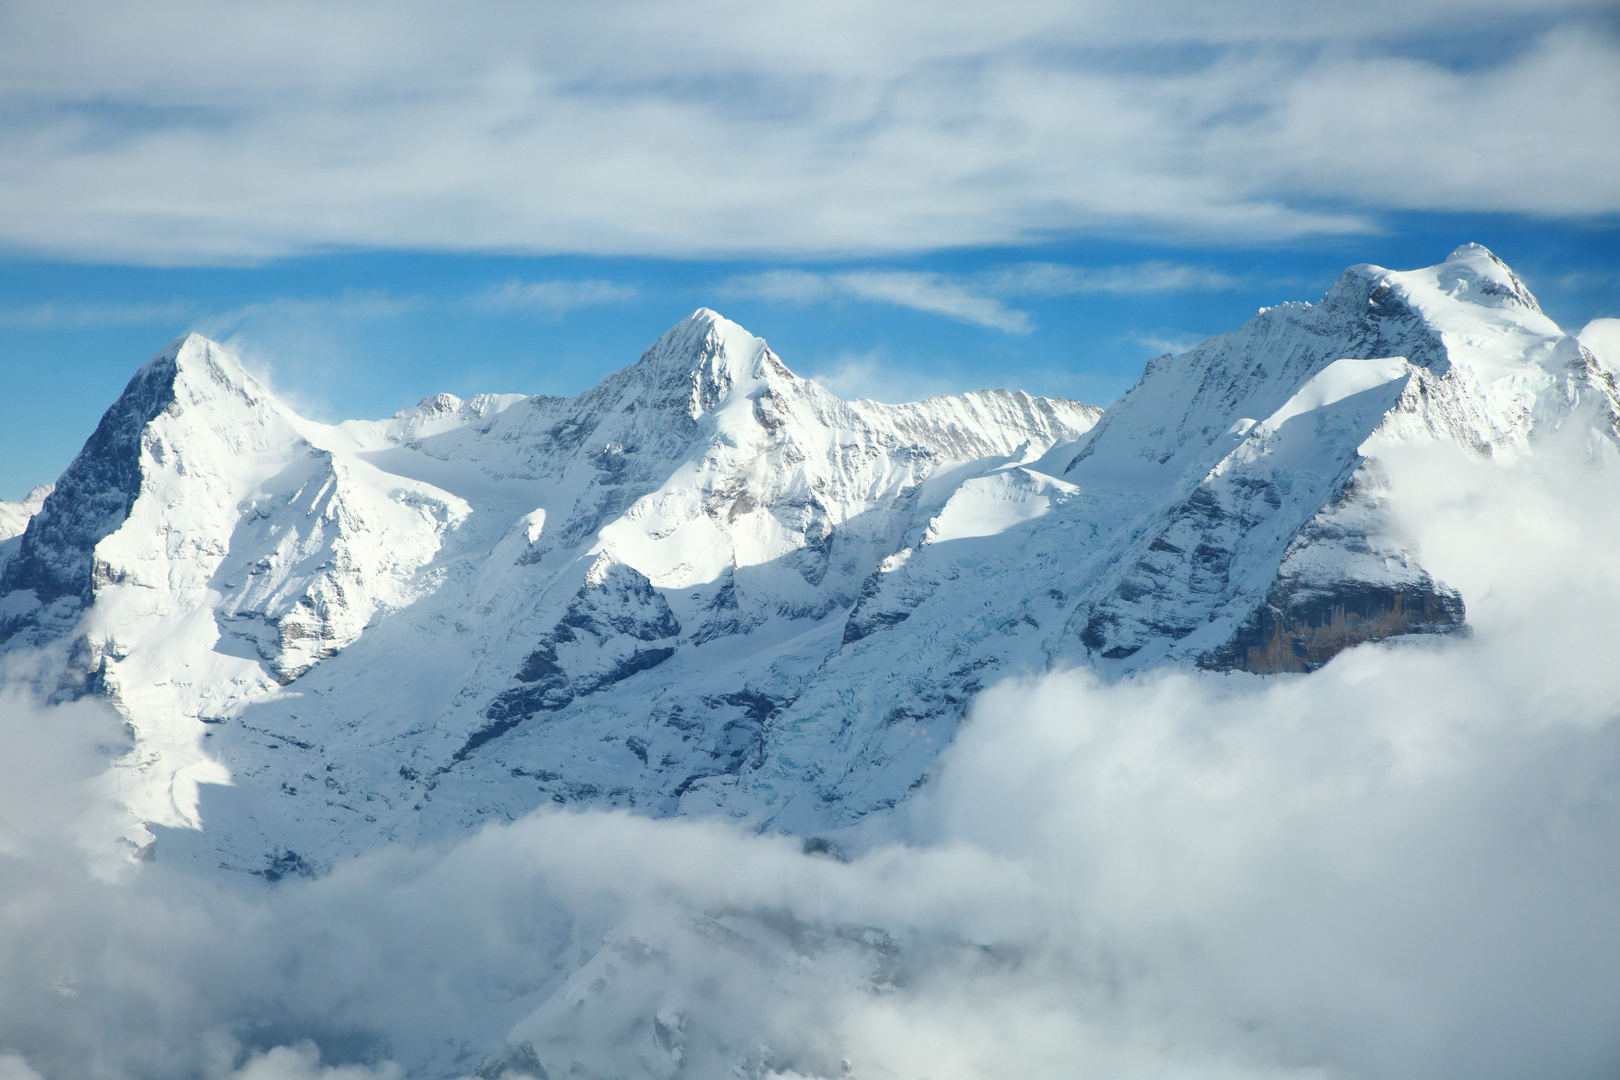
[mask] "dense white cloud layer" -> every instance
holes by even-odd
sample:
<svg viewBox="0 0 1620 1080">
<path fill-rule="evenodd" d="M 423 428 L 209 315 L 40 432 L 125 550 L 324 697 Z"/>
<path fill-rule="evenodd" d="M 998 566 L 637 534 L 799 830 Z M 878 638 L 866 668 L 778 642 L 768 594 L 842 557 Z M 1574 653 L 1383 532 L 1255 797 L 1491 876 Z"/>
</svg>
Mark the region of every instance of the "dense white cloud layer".
<svg viewBox="0 0 1620 1080">
<path fill-rule="evenodd" d="M 841 837 L 852 860 L 803 853 L 795 838 L 750 836 L 719 822 L 653 821 L 616 813 L 544 813 L 442 846 L 365 854 L 317 881 L 224 881 L 165 860 L 109 871 L 121 823 L 95 764 L 117 729 L 90 703 L 41 710 L 15 695 L 0 703 L 0 822 L 0 1077 L 202 1077 L 212 1080 L 387 1080 L 398 1066 L 420 1075 L 459 1075 L 496 1063 L 582 1077 L 1134 1078 L 1492 1080 L 1535 1075 L 1610 1078 L 1620 1062 L 1620 916 L 1620 675 L 1612 659 L 1620 569 L 1608 555 L 1620 530 L 1620 454 L 1571 427 L 1532 460 L 1482 464 L 1442 448 L 1385 448 L 1394 510 L 1436 574 L 1467 596 L 1473 637 L 1358 648 L 1311 676 L 1266 678 L 1168 672 L 1109 685 L 1082 671 L 1009 682 L 984 694 L 930 786 L 891 831 Z"/>
<path fill-rule="evenodd" d="M 496 2 L 470 11 L 429 3 L 214 5 L 188 0 L 62 6 L 27 0 L 0 8 L 0 243 L 59 255 L 178 262 L 240 259 L 350 245 L 536 252 L 667 254 L 877 253 L 1011 242 L 1097 228 L 1229 240 L 1370 229 L 1382 209 L 1507 210 L 1557 216 L 1620 211 L 1620 46 L 1602 3 L 1374 3 L 1368 4 L 1032 3 L 992 9 L 976 4 L 745 4 L 727 0 L 598 3 L 581 7 Z"/>
</svg>

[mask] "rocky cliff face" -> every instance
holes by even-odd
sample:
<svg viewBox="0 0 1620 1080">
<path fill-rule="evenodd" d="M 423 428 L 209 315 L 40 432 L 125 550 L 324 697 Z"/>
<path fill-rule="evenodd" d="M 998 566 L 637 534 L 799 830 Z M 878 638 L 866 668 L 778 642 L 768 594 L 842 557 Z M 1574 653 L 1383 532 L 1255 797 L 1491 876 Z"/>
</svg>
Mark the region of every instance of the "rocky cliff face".
<svg viewBox="0 0 1620 1080">
<path fill-rule="evenodd" d="M 175 358 L 160 356 L 142 368 L 99 424 L 88 443 L 28 520 L 17 549 L 0 576 L 0 592 L 9 602 L 0 625 L 0 643 L 26 632 L 28 644 L 38 645 L 72 629 L 80 613 L 92 601 L 97 580 L 107 581 L 112 571 L 96 564 L 95 546 L 125 523 L 141 487 L 140 463 L 147 426 L 174 404 Z"/>
<path fill-rule="evenodd" d="M 436 835 L 549 802 L 618 805 L 653 814 L 726 814 L 772 828 L 825 831 L 889 809 L 921 783 L 978 690 L 1002 675 L 1082 662 L 1119 675 L 1166 663 L 1266 673 L 1314 670 L 1344 648 L 1394 635 L 1462 632 L 1466 599 L 1430 575 L 1389 512 L 1404 490 L 1379 448 L 1414 441 L 1447 443 L 1476 458 L 1511 457 L 1548 432 L 1579 423 L 1613 436 L 1620 399 L 1609 371 L 1547 319 L 1518 279 L 1487 251 L 1470 245 L 1425 271 L 1353 267 L 1319 305 L 1285 304 L 1179 357 L 1160 357 L 1109 411 L 999 389 L 899 406 L 841 401 L 793 373 L 759 339 L 707 310 L 679 323 L 638 361 L 578 398 L 439 395 L 386 421 L 317 425 L 283 407 L 216 345 L 192 336 L 145 366 L 20 536 L 0 546 L 0 634 L 13 652 L 68 641 L 61 686 L 114 697 L 139 735 L 132 811 L 154 824 L 198 827 L 163 841 L 241 869 L 276 875 L 376 843 Z"/>
</svg>

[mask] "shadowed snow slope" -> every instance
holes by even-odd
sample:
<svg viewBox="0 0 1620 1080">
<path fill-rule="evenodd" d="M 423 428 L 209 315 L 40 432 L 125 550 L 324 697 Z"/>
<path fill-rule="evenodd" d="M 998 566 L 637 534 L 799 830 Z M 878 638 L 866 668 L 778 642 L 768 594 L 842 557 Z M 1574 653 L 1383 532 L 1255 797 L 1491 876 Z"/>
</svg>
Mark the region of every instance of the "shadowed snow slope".
<svg viewBox="0 0 1620 1080">
<path fill-rule="evenodd" d="M 627 807 L 652 816 L 721 815 L 767 829 L 824 833 L 886 813 L 924 782 L 979 689 L 1001 676 L 1090 663 L 1106 679 L 1160 665 L 1263 673 L 1313 670 L 1359 641 L 1466 631 L 1465 597 L 1431 571 L 1401 519 L 1414 485 L 1396 447 L 1450 445 L 1479 460 L 1513 461 L 1556 431 L 1613 439 L 1620 401 L 1607 368 L 1548 319 L 1513 273 L 1485 249 L 1469 244 L 1425 271 L 1352 267 L 1322 302 L 1266 309 L 1239 331 L 1149 363 L 1140 382 L 1108 411 L 999 389 L 902 405 L 842 401 L 789 371 L 759 338 L 705 309 L 672 328 L 641 359 L 577 398 L 439 395 L 387 421 L 321 425 L 294 415 L 215 344 L 191 335 L 146 364 L 43 503 L 0 507 L 26 529 L 0 545 L 0 639 L 42 697 L 109 697 L 137 736 L 119 779 L 137 845 L 147 825 L 171 827 L 159 848 L 270 877 L 315 872 L 346 852 L 446 835 L 552 803 Z"/>
</svg>

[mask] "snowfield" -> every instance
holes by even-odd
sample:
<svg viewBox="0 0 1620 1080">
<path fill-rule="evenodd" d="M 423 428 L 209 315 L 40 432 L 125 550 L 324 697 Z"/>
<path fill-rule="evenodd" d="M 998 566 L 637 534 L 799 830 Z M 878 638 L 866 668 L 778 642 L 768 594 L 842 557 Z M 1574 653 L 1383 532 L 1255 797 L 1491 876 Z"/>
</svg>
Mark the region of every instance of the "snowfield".
<svg viewBox="0 0 1620 1080">
<path fill-rule="evenodd" d="M 1546 318 L 1513 273 L 1482 247 L 1464 246 L 1442 265 L 1408 273 L 1353 267 L 1320 304 L 1268 308 L 1240 331 L 1149 363 L 1140 382 L 1108 411 L 999 389 L 896 406 L 841 401 L 792 373 L 759 338 L 706 309 L 670 329 L 640 360 L 576 399 L 441 395 L 384 422 L 311 423 L 276 400 L 219 346 L 192 334 L 148 362 L 52 492 L 6 512 L 28 530 L 8 542 L 0 605 L 8 650 L 53 649 L 65 658 L 38 683 L 48 696 L 101 695 L 115 702 L 137 735 L 120 782 L 138 846 L 152 826 L 173 830 L 160 847 L 259 874 L 312 873 L 345 853 L 448 835 L 548 803 L 621 807 L 656 816 L 716 814 L 765 829 L 824 834 L 890 811 L 921 785 L 979 689 L 1004 676 L 1089 664 L 1112 677 L 1165 664 L 1263 672 L 1311 670 L 1356 641 L 1466 630 L 1466 597 L 1431 573 L 1389 512 L 1404 485 L 1382 448 L 1436 440 L 1502 462 L 1572 422 L 1611 434 L 1620 396 L 1597 356 Z"/>
<path fill-rule="evenodd" d="M 899 405 L 839 400 L 720 314 L 701 309 L 579 398 L 438 395 L 387 420 L 316 424 L 279 402 L 220 345 L 190 334 L 146 363 L 57 484 L 0 507 L 0 724 L 13 751 L 0 774 L 0 966 L 0 1076 L 386 1079 L 392 1076 L 861 1078 L 1187 1075 L 1248 1077 L 1602 1075 L 1612 1064 L 1620 752 L 1613 642 L 1620 430 L 1614 319 L 1566 335 L 1495 255 L 1468 244 L 1426 270 L 1353 266 L 1318 304 L 1284 304 L 1179 356 L 1159 356 L 1109 409 L 996 389 Z"/>
</svg>

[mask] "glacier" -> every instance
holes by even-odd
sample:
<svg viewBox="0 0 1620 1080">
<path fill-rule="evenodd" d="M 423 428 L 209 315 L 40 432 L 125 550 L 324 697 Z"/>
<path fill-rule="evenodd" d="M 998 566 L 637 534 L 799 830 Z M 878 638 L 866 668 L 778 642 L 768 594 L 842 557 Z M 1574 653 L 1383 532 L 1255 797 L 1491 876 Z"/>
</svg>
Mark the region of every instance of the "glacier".
<svg viewBox="0 0 1620 1080">
<path fill-rule="evenodd" d="M 1149 362 L 1139 382 L 1108 409 L 998 389 L 896 405 L 841 400 L 792 372 L 760 339 L 708 309 L 679 322 L 637 361 L 577 398 L 437 395 L 386 420 L 322 424 L 296 414 L 217 343 L 189 334 L 143 366 L 57 483 L 0 509 L 0 643 L 14 680 L 44 700 L 105 699 L 129 722 L 134 746 L 116 765 L 132 850 L 271 879 L 317 875 L 348 854 L 448 837 L 546 805 L 621 808 L 654 817 L 714 817 L 835 847 L 923 791 L 979 692 L 1004 677 L 1083 667 L 1110 681 L 1165 667 L 1256 677 L 1312 672 L 1358 643 L 1467 634 L 1467 597 L 1432 573 L 1397 511 L 1410 488 L 1392 447 L 1442 443 L 1475 460 L 1512 462 L 1558 432 L 1615 440 L 1620 402 L 1612 366 L 1549 319 L 1516 275 L 1485 248 L 1465 244 L 1441 264 L 1412 272 L 1352 266 L 1320 302 L 1266 308 L 1240 330 Z"/>
</svg>

